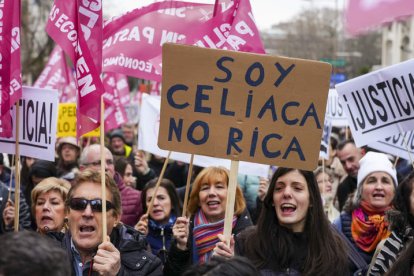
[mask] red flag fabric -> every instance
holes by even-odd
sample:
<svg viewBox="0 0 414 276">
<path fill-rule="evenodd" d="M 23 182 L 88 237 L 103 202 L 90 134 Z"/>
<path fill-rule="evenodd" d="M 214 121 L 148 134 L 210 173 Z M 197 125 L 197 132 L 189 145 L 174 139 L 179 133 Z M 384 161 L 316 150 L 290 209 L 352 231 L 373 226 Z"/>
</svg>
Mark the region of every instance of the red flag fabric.
<svg viewBox="0 0 414 276">
<path fill-rule="evenodd" d="M 47 32 L 57 44 L 61 46 L 64 51 L 71 59 L 75 66 L 75 82 L 78 90 L 77 105 L 77 136 L 79 137 L 84 134 L 97 128 L 100 124 L 100 98 L 104 91 L 104 88 L 99 75 L 100 59 L 99 54 L 101 46 L 101 41 L 99 41 L 99 33 L 102 33 L 102 6 L 96 2 L 79 0 L 73 1 L 56 0 L 52 8 L 46 28 Z"/>
<path fill-rule="evenodd" d="M 391 21 L 396 18 L 401 16 L 414 15 L 414 0 L 348 0 L 348 7 L 346 11 L 346 29 L 350 34 L 355 35 L 365 32 L 370 28 L 381 24 L 388 21 Z"/>
<path fill-rule="evenodd" d="M 0 92 L 0 137 L 4 137 L 8 138 L 12 136 L 12 124 L 10 110 L 13 105 L 21 98 L 22 94 L 21 68 L 20 55 L 20 20 L 21 4 L 20 0 L 4 0 L 0 2 Z"/>
</svg>

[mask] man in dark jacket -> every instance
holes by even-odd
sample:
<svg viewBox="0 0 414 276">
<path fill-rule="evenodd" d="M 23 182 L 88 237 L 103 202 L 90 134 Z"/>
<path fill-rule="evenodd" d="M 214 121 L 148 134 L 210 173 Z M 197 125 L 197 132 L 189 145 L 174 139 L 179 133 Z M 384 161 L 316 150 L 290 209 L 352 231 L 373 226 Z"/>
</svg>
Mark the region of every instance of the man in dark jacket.
<svg viewBox="0 0 414 276">
<path fill-rule="evenodd" d="M 4 183 L 0 182 L 0 220 L 1 218 L 0 225 L 0 234 L 14 230 L 14 202 L 13 204 L 14 198 L 14 189 L 12 189 L 10 196 L 10 202 L 9 199 L 9 189 Z M 23 193 L 20 193 L 19 223 L 19 227 L 22 231 L 22 229 L 30 229 L 31 227 L 30 211 L 29 207 L 26 203 Z"/>
<path fill-rule="evenodd" d="M 123 214 L 122 212 L 121 222 L 130 226 L 135 226 L 142 214 L 141 192 L 125 185 L 123 182 L 122 178 L 119 174 L 115 172 L 114 161 L 113 156 L 109 149 L 105 148 L 105 170 L 115 181 L 121 194 Z M 87 168 L 94 170 L 99 171 L 101 166 L 100 159 L 100 145 L 94 144 L 84 148 L 80 158 L 80 169 L 81 171 Z"/>
<path fill-rule="evenodd" d="M 62 246 L 68 254 L 72 267 L 72 275 L 162 275 L 162 268 L 161 261 L 146 250 L 146 244 L 138 232 L 119 223 L 121 214 L 121 199 L 119 191 L 114 181 L 110 176 L 106 175 L 105 179 L 106 191 L 106 204 L 107 210 L 106 214 L 102 213 L 101 175 L 98 171 L 90 170 L 84 170 L 77 175 L 75 182 L 68 194 L 66 205 L 68 212 L 69 231 L 62 238 Z M 107 218 L 106 228 L 109 237 L 103 238 L 103 215 Z"/>
<path fill-rule="evenodd" d="M 359 169 L 359 160 L 361 159 L 365 152 L 361 149 L 356 146 L 353 140 L 346 140 L 338 145 L 337 155 L 340 160 L 343 167 L 347 174 L 347 176 L 338 186 L 336 195 L 339 205 L 339 209 L 341 212 L 348 198 L 356 190 L 357 184 L 357 177 Z"/>
</svg>

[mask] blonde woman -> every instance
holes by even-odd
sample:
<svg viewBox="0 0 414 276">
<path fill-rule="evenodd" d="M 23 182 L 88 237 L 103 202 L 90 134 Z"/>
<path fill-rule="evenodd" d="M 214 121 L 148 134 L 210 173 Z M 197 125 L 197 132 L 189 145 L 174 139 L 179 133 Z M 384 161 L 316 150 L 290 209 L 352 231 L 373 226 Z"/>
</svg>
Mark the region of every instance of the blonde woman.
<svg viewBox="0 0 414 276">
<path fill-rule="evenodd" d="M 32 211 L 37 227 L 37 231 L 42 234 L 49 232 L 60 232 L 65 230 L 65 221 L 67 214 L 65 207 L 65 202 L 68 193 L 71 186 L 69 182 L 65 180 L 52 177 L 50 177 L 43 180 L 33 188 L 31 195 L 32 203 Z"/>
</svg>

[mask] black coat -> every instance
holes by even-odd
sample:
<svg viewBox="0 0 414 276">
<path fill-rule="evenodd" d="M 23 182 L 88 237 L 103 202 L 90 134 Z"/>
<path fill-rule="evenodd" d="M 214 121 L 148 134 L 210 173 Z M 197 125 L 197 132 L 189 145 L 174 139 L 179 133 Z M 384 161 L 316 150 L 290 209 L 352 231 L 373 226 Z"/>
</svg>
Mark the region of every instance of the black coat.
<svg viewBox="0 0 414 276">
<path fill-rule="evenodd" d="M 187 243 L 187 250 L 180 250 L 177 246 L 175 239 L 171 244 L 171 246 L 169 250 L 167 260 L 164 267 L 164 275 L 173 276 L 178 275 L 176 276 L 182 275 L 184 271 L 190 267 L 193 263 L 193 236 L 194 220 L 193 216 L 190 221 L 189 230 L 189 235 Z M 252 224 L 247 208 L 242 214 L 238 216 L 236 224 L 232 231 L 232 233 L 236 235 L 247 227 L 251 226 Z"/>
<path fill-rule="evenodd" d="M 26 229 L 31 229 L 31 222 L 30 209 L 25 200 L 23 193 L 20 193 L 20 197 L 19 220 L 19 230 Z M 6 206 L 9 194 L 9 190 L 5 183 L 0 182 L 0 234 L 10 231 L 13 231 L 13 227 L 5 227 L 3 219 L 3 212 Z M 15 192 L 12 188 L 11 199 L 14 203 Z"/>
<path fill-rule="evenodd" d="M 110 238 L 115 247 L 120 251 L 121 261 L 121 267 L 118 276 L 122 276 L 133 275 L 142 276 L 146 275 L 153 276 L 163 275 L 162 270 L 162 262 L 155 256 L 147 251 L 147 244 L 144 238 L 136 230 L 131 227 L 123 225 L 119 225 L 113 229 Z M 61 245 L 66 251 L 69 257 L 70 262 L 72 266 L 72 275 L 75 276 L 76 273 L 73 267 L 74 263 L 74 259 L 71 248 L 71 236 L 69 232 L 64 235 L 54 234 L 50 235 L 61 241 Z M 87 269 L 83 271 L 83 275 L 88 275 L 88 271 Z M 93 271 L 92 275 L 98 275 L 98 272 Z"/>
</svg>

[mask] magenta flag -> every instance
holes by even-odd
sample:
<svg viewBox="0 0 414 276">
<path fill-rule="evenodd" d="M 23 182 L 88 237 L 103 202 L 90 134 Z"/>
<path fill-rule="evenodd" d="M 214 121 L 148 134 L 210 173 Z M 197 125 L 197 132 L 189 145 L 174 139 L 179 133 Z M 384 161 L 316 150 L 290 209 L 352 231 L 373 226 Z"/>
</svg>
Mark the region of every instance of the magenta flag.
<svg viewBox="0 0 414 276">
<path fill-rule="evenodd" d="M 10 110 L 13 105 L 21 98 L 22 94 L 21 68 L 20 55 L 20 20 L 21 4 L 20 0 L 4 0 L 0 2 L 0 92 L 0 137 L 4 137 L 8 138 L 12 136 L 12 124 Z"/>
<path fill-rule="evenodd" d="M 58 90 L 59 96 L 59 102 L 63 103 L 70 102 L 76 102 L 76 86 L 74 78 L 72 69 L 67 62 L 63 51 L 60 46 L 56 45 L 49 57 L 49 59 L 45 67 L 37 79 L 33 86 L 36 87 L 43 88 L 54 89 Z"/>
<path fill-rule="evenodd" d="M 161 53 L 162 45 L 166 42 L 180 43 L 207 47 L 249 52 L 264 53 L 263 46 L 251 12 L 249 0 L 237 0 L 232 2 L 224 1 L 218 5 L 217 15 L 213 17 L 214 5 L 174 1 L 154 3 L 148 6 L 134 10 L 105 24 L 104 31 L 103 54 L 103 70 L 116 72 L 144 79 L 161 81 Z"/>
<path fill-rule="evenodd" d="M 75 66 L 75 81 L 77 88 L 77 136 L 79 137 L 86 133 L 95 129 L 100 125 L 100 98 L 104 91 L 104 88 L 100 78 L 99 63 L 99 43 L 99 35 L 95 36 L 95 32 L 102 33 L 102 5 L 95 2 L 78 0 L 73 1 L 56 0 L 49 15 L 49 19 L 46 27 L 46 31 L 71 59 Z M 96 53 L 91 51 L 98 49 Z"/>
<path fill-rule="evenodd" d="M 398 17 L 412 15 L 414 14 L 414 0 L 348 0 L 348 7 L 346 11 L 346 29 L 350 34 L 355 35 L 360 34 L 366 31 L 370 28 L 381 24 L 388 21 L 388 22 Z"/>
<path fill-rule="evenodd" d="M 127 91 L 129 96 L 129 89 L 127 81 L 125 76 L 120 74 L 110 72 L 105 74 L 102 81 L 105 88 L 104 100 L 105 104 L 105 131 L 108 131 L 117 128 L 128 121 L 127 115 L 123 106 L 121 102 L 121 94 L 125 95 Z"/>
<path fill-rule="evenodd" d="M 50 55 L 48 61 L 43 70 L 35 82 L 33 86 L 35 87 L 53 89 L 59 90 L 70 83 L 69 76 L 71 74 L 70 69 L 67 65 L 63 50 L 57 45 L 56 45 Z"/>
</svg>

